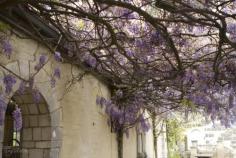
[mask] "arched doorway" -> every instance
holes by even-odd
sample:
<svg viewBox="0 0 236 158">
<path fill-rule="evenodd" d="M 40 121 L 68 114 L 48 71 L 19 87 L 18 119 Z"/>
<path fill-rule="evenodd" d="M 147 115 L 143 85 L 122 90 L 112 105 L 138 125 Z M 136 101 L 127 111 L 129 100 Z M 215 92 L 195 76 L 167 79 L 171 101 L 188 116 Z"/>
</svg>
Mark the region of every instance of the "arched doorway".
<svg viewBox="0 0 236 158">
<path fill-rule="evenodd" d="M 51 121 L 51 117 L 48 106 L 45 100 L 41 97 L 40 101 L 36 103 L 34 99 L 33 94 L 31 90 L 26 90 L 24 94 L 15 93 L 8 104 L 5 116 L 4 128 L 3 149 L 2 154 L 3 158 L 50 158 L 51 145 L 52 135 L 51 137 L 52 130 Z M 14 130 L 14 121 L 12 117 L 12 113 L 15 107 L 16 105 L 21 109 L 22 115 L 23 124 L 22 129 L 19 133 Z"/>
</svg>

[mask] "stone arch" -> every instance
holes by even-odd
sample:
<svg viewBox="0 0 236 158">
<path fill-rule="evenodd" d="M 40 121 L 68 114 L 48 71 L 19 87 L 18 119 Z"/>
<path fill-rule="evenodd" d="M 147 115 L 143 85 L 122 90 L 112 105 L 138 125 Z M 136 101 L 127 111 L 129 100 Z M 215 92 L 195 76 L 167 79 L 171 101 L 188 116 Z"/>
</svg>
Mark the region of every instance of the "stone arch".
<svg viewBox="0 0 236 158">
<path fill-rule="evenodd" d="M 50 158 L 56 158 L 60 157 L 60 153 L 62 144 L 62 108 L 60 100 L 63 92 L 60 88 L 64 86 L 64 80 L 59 81 L 55 88 L 51 88 L 50 84 L 51 76 L 47 73 L 54 70 L 52 66 L 55 62 L 52 57 L 50 59 L 51 54 L 49 50 L 36 41 L 29 39 L 25 38 L 23 39 L 13 34 L 10 38 L 13 49 L 13 52 L 10 60 L 1 55 L 0 61 L 5 67 L 10 70 L 15 74 L 26 80 L 27 80 L 35 73 L 34 66 L 37 64 L 39 56 L 42 54 L 47 55 L 50 60 L 48 62 L 44 67 L 44 69 L 41 69 L 34 77 L 34 81 L 35 79 L 34 85 L 39 91 L 43 97 L 45 102 L 47 103 L 47 107 L 50 115 L 51 137 L 51 143 Z M 17 80 L 17 84 L 15 84 L 13 88 L 13 92 L 9 95 L 3 96 L 6 103 L 8 103 L 10 98 L 14 96 L 19 88 L 19 83 L 22 81 Z M 0 149 L 2 148 L 3 134 L 3 126 L 0 126 Z M 2 70 L 0 73 L 1 78 L 4 74 L 1 72 L 6 70 Z M 0 158 L 2 158 L 2 152 L 0 152 Z M 62 69 L 67 66 L 61 66 Z M 7 70 L 5 73 L 8 74 Z"/>
<path fill-rule="evenodd" d="M 4 96 L 5 102 L 8 103 L 12 97 L 22 109 L 23 115 L 30 115 L 23 118 L 23 128 L 30 127 L 32 124 L 32 129 L 29 129 L 27 132 L 34 134 L 40 131 L 42 132 L 46 131 L 50 136 L 41 135 L 42 141 L 37 142 L 37 148 L 36 147 L 36 143 L 34 141 L 35 149 L 42 149 L 41 151 L 35 150 L 30 152 L 34 152 L 34 158 L 38 158 L 35 155 L 41 155 L 37 154 L 43 151 L 44 157 L 38 157 L 41 158 L 59 158 L 62 144 L 62 107 L 61 107 L 54 89 L 53 90 L 49 85 L 39 81 L 42 79 L 42 72 L 40 72 L 38 76 L 35 77 L 35 80 L 37 80 L 34 85 L 38 89 L 43 99 L 39 104 L 44 106 L 29 106 L 34 104 L 31 90 L 27 90 L 25 94 L 20 95 L 17 91 L 19 89 L 19 85 L 20 81 L 17 79 L 17 84 L 13 86 L 13 91 L 10 95 Z M 3 147 L 3 140 L 4 126 L 0 126 L 0 149 L 4 148 Z M 22 145 L 34 149 L 33 147 L 30 147 L 30 140 L 28 140 L 28 144 L 24 141 Z M 38 123 L 38 125 L 42 126 L 42 128 L 37 127 L 34 123 L 35 119 Z M 49 76 L 44 76 L 43 80 L 50 80 L 50 78 L 44 78 Z M 48 117 L 49 122 L 50 126 L 47 127 L 48 123 L 46 118 Z M 28 151 L 28 156 L 22 158 L 31 158 Z M 28 74 L 20 73 L 22 77 Z M 41 139 L 34 137 L 32 134 L 32 139 Z M 50 147 L 50 152 L 45 150 Z M 50 137 L 50 140 L 46 140 L 46 137 Z M 0 152 L 0 158 L 2 158 L 2 152 Z M 21 106 L 27 104 L 27 110 L 25 108 L 26 106 Z M 24 130 L 22 135 L 24 138 Z M 21 67 L 23 65 L 17 65 Z M 39 116 L 40 113 L 43 116 Z M 50 157 L 46 157 L 47 154 Z M 13 63 L 10 65 L 15 65 Z M 29 117 L 31 118 L 29 121 Z M 28 139 L 30 138 L 25 138 Z"/>
<path fill-rule="evenodd" d="M 21 133 L 21 154 L 22 158 L 59 158 L 60 149 L 61 145 L 61 139 L 59 124 L 60 123 L 55 120 L 59 121 L 57 117 L 58 117 L 55 111 L 49 111 L 49 105 L 42 95 L 40 102 L 36 104 L 33 98 L 32 90 L 27 90 L 24 94 L 20 94 L 16 92 L 14 94 L 11 98 L 22 110 L 23 122 L 23 127 Z M 2 141 L 3 143 L 3 136 Z"/>
</svg>

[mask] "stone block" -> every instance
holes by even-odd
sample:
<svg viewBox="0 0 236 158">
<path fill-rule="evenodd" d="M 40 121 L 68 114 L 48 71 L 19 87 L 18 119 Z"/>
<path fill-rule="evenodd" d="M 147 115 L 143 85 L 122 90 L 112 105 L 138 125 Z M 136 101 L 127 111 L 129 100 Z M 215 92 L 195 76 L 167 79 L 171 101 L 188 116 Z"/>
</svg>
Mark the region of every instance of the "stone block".
<svg viewBox="0 0 236 158">
<path fill-rule="evenodd" d="M 20 76 L 19 67 L 18 62 L 16 61 L 14 62 L 8 63 L 6 66 L 6 68 L 10 70 L 16 74 Z"/>
<path fill-rule="evenodd" d="M 50 150 L 48 149 L 44 149 L 44 154 L 43 158 L 50 158 Z"/>
<path fill-rule="evenodd" d="M 62 140 L 62 127 L 53 127 L 52 132 L 52 140 L 55 141 Z"/>
<path fill-rule="evenodd" d="M 29 79 L 29 71 L 30 73 L 29 66 L 29 61 L 25 60 L 21 60 L 19 61 L 20 65 L 19 63 L 21 77 L 26 78 L 24 79 Z"/>
<path fill-rule="evenodd" d="M 22 149 L 22 155 L 21 153 L 22 157 L 23 158 L 29 158 L 29 156 L 28 149 Z"/>
<path fill-rule="evenodd" d="M 42 128 L 42 140 L 51 140 L 51 127 L 44 127 L 46 128 Z"/>
<path fill-rule="evenodd" d="M 24 128 L 23 131 L 23 140 L 32 140 L 32 128 Z"/>
<path fill-rule="evenodd" d="M 24 103 L 23 98 L 20 96 L 15 96 L 14 94 L 13 99 L 13 100 L 19 104 L 22 103 Z"/>
<path fill-rule="evenodd" d="M 21 108 L 22 115 L 28 115 L 29 113 L 28 107 L 24 104 L 21 104 L 20 108 Z"/>
<path fill-rule="evenodd" d="M 36 142 L 36 148 L 50 148 L 51 144 L 51 141 L 38 141 L 40 142 Z"/>
<path fill-rule="evenodd" d="M 53 149 L 51 149 L 50 154 L 50 158 L 59 158 L 59 149 L 55 148 Z"/>
<path fill-rule="evenodd" d="M 39 117 L 39 126 L 42 126 L 40 127 L 45 126 L 50 126 L 50 119 L 49 115 L 42 115 L 40 116 Z"/>
<path fill-rule="evenodd" d="M 57 140 L 55 141 L 51 141 L 51 147 L 54 148 L 58 148 L 62 146 L 62 141 L 61 140 Z"/>
<path fill-rule="evenodd" d="M 30 123 L 30 127 L 37 127 L 38 125 L 38 116 L 37 116 L 31 115 L 33 116 L 29 116 Z"/>
<path fill-rule="evenodd" d="M 33 128 L 33 140 L 41 140 L 42 136 L 41 128 Z"/>
<path fill-rule="evenodd" d="M 38 109 L 37 105 L 33 104 L 32 103 L 34 103 L 34 101 L 29 104 L 28 105 L 29 113 L 32 114 L 38 114 Z"/>
<path fill-rule="evenodd" d="M 40 114 L 44 114 L 49 112 L 47 105 L 48 104 L 39 104 L 38 106 Z"/>
<path fill-rule="evenodd" d="M 60 126 L 60 125 L 62 121 L 62 112 L 61 108 L 59 109 L 58 109 L 55 111 L 51 113 L 52 126 Z"/>
<path fill-rule="evenodd" d="M 27 104 L 34 104 L 34 100 L 32 94 L 23 94 L 25 95 L 21 95 L 19 96 L 22 101 L 22 103 Z"/>
<path fill-rule="evenodd" d="M 12 42 L 14 53 L 13 52 L 13 57 L 17 58 L 15 59 L 24 60 L 34 60 L 34 53 L 37 51 L 38 47 L 38 43 L 35 41 L 30 39 L 22 38 L 14 37 L 16 38 L 13 38 Z"/>
<path fill-rule="evenodd" d="M 25 127 L 29 127 L 30 125 L 30 123 L 29 116 L 24 116 L 23 119 L 23 125 L 24 129 Z"/>
<path fill-rule="evenodd" d="M 34 148 L 35 146 L 35 142 L 33 141 L 23 141 L 22 143 L 22 147 L 25 148 Z"/>
<path fill-rule="evenodd" d="M 29 158 L 43 158 L 43 150 L 41 149 L 30 149 L 29 152 Z"/>
<path fill-rule="evenodd" d="M 47 88 L 51 85 L 42 84 L 41 83 L 38 87 L 41 92 L 46 92 L 44 93 L 45 99 L 47 102 L 49 112 L 52 112 L 56 110 L 56 108 L 57 110 L 59 105 L 57 100 L 56 98 L 57 98 L 52 90 L 53 89 Z"/>
</svg>

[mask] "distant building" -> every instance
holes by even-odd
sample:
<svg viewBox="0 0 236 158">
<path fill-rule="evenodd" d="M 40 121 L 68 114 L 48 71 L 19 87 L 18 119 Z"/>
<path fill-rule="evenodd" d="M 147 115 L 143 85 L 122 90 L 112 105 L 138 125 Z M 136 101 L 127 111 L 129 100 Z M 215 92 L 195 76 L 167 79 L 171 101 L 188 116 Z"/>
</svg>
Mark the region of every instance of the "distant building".
<svg viewBox="0 0 236 158">
<path fill-rule="evenodd" d="M 235 148 L 236 150 L 236 140 L 235 142 L 236 136 L 236 129 L 234 128 L 228 128 L 228 129 L 223 127 L 218 124 L 214 125 L 210 124 L 205 126 L 189 128 L 186 132 L 186 138 L 187 136 L 186 143 L 186 152 L 190 155 L 185 157 L 196 158 L 232 158 L 236 157 Z"/>
</svg>

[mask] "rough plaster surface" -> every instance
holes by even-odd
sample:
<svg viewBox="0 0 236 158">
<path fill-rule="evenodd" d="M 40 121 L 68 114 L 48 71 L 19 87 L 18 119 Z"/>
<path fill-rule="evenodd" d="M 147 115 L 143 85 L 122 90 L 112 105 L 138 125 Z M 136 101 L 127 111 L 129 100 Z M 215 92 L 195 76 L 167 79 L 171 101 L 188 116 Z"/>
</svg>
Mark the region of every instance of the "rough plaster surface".
<svg viewBox="0 0 236 158">
<path fill-rule="evenodd" d="M 123 145 L 123 152 L 124 158 L 137 158 L 137 138 L 136 131 L 133 127 L 133 129 L 131 129 L 129 133 L 129 137 L 126 137 L 124 134 Z"/>
</svg>

